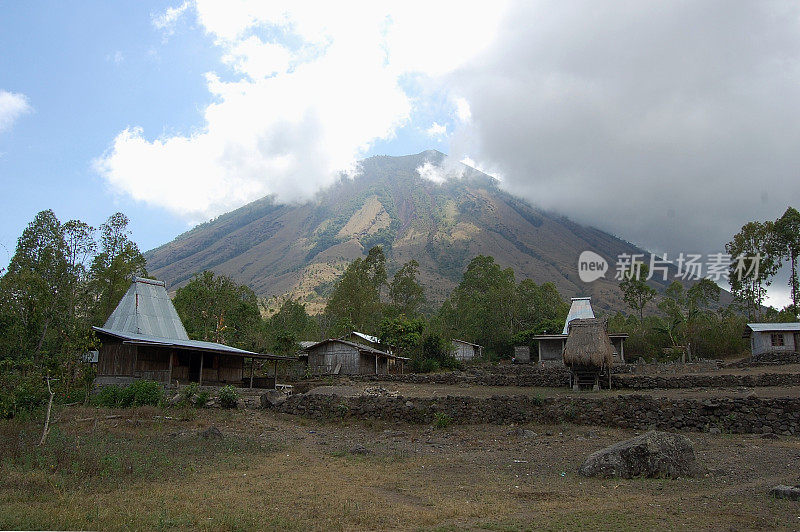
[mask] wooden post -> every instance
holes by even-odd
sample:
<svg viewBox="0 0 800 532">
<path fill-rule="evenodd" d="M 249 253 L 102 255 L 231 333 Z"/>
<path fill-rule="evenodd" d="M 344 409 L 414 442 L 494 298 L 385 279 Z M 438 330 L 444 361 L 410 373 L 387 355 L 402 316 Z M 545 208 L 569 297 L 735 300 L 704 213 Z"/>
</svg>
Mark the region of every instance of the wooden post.
<svg viewBox="0 0 800 532">
<path fill-rule="evenodd" d="M 277 365 L 278 361 L 276 358 L 274 361 L 274 376 L 275 386 L 277 389 Z"/>
<path fill-rule="evenodd" d="M 375 374 L 378 375 L 378 356 L 376 353 L 375 358 Z"/>
<path fill-rule="evenodd" d="M 199 373 L 198 386 L 202 386 L 203 371 L 204 361 L 204 353 L 201 353 L 201 360 Z"/>
<path fill-rule="evenodd" d="M 539 340 L 537 341 L 538 353 L 538 360 L 541 365 L 542 362 L 542 355 L 541 340 Z"/>
<path fill-rule="evenodd" d="M 169 354 L 169 364 L 168 375 L 167 384 L 169 385 L 171 382 L 172 373 L 173 365 L 174 349 L 170 349 Z"/>
<path fill-rule="evenodd" d="M 251 358 L 251 364 L 250 381 L 249 388 L 252 389 L 253 387 L 254 366 L 254 364 L 255 359 L 252 356 Z"/>
</svg>

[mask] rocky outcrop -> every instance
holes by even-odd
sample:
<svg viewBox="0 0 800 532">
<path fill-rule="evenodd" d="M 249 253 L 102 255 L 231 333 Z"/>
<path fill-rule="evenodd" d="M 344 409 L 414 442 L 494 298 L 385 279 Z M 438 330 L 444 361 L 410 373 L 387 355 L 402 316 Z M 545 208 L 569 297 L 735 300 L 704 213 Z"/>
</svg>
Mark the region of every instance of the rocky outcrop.
<svg viewBox="0 0 800 532">
<path fill-rule="evenodd" d="M 650 431 L 642 435 L 615 444 L 594 453 L 579 468 L 579 474 L 589 477 L 618 477 L 625 478 L 644 477 L 674 478 L 698 475 L 700 469 L 696 460 L 693 444 L 686 436 L 658 431 Z"/>
</svg>

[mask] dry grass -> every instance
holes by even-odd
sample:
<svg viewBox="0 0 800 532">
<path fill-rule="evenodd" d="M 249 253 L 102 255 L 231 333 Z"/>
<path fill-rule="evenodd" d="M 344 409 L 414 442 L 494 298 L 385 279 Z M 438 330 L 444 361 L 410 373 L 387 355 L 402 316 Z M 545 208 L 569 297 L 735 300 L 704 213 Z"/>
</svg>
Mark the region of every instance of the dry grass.
<svg viewBox="0 0 800 532">
<path fill-rule="evenodd" d="M 116 412 L 81 409 L 62 413 L 58 435 L 43 453 L 31 450 L 28 432 L 37 425 L 1 422 L 0 443 L 17 451 L 4 451 L 0 473 L 0 528 L 109 529 L 296 529 L 341 530 L 388 529 L 482 530 L 575 529 L 642 529 L 797 528 L 800 505 L 765 497 L 766 486 L 791 481 L 797 470 L 800 445 L 796 439 L 769 441 L 748 437 L 694 435 L 701 458 L 715 473 L 699 479 L 659 480 L 602 480 L 581 478 L 574 472 L 586 453 L 629 435 L 618 430 L 597 429 L 598 434 L 585 439 L 586 427 L 530 427 L 541 436 L 521 439 L 507 426 L 456 427 L 436 431 L 428 427 L 369 423 L 324 423 L 261 412 L 201 411 L 196 417 L 151 409 Z M 213 423 L 226 435 L 222 440 L 201 440 L 196 432 Z M 349 452 L 355 444 L 364 444 L 371 453 L 357 456 Z M 99 422 L 77 421 L 95 415 Z"/>
</svg>

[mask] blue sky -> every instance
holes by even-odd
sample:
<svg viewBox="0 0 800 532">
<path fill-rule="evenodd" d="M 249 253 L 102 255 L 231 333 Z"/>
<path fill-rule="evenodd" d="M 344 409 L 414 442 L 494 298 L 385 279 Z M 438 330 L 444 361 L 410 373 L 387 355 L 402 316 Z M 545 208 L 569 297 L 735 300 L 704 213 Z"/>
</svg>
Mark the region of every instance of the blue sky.
<svg viewBox="0 0 800 532">
<path fill-rule="evenodd" d="M 151 202 L 134 200 L 131 195 L 110 185 L 94 167 L 93 162 L 107 151 L 118 134 L 129 127 L 141 127 L 146 138 L 184 134 L 204 127 L 203 109 L 214 100 L 204 76 L 208 71 L 235 78 L 233 70 L 219 60 L 225 52 L 196 20 L 187 14 L 168 32 L 155 26 L 154 19 L 176 3 L 136 1 L 120 2 L 0 2 L 0 91 L 24 96 L 29 108 L 14 119 L 11 126 L 0 132 L 0 181 L 3 189 L 0 216 L 0 264 L 5 264 L 27 222 L 39 211 L 51 207 L 62 221 L 76 217 L 96 226 L 117 210 L 130 216 L 133 235 L 142 249 L 149 249 L 172 239 L 204 216 L 185 216 Z M 361 155 L 378 153 L 403 154 L 441 146 L 443 140 L 429 137 L 416 124 L 409 123 L 396 129 L 388 139 L 373 138 Z"/>
<path fill-rule="evenodd" d="M 147 251 L 198 223 L 270 193 L 287 202 L 306 200 L 342 172 L 356 172 L 355 160 L 375 154 L 401 155 L 434 148 L 500 177 L 502 186 L 535 204 L 605 230 L 658 253 L 718 253 L 746 221 L 777 219 L 789 205 L 800 207 L 800 90 L 800 6 L 792 1 L 632 3 L 621 1 L 395 2 L 347 4 L 275 0 L 189 0 L 90 2 L 0 2 L 0 268 L 6 263 L 23 228 L 39 210 L 52 208 L 61 220 L 77 218 L 96 226 L 117 210 L 130 216 L 134 240 Z M 785 302 L 787 290 L 779 279 L 769 294 Z"/>
</svg>

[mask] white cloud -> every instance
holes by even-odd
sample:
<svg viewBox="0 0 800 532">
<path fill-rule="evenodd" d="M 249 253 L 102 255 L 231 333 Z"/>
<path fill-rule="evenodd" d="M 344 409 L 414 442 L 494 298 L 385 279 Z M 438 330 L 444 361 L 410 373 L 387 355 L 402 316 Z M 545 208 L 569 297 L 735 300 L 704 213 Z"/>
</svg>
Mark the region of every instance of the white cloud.
<svg viewBox="0 0 800 532">
<path fill-rule="evenodd" d="M 8 92 L 4 90 L 0 90 L 0 132 L 9 130 L 20 116 L 32 110 L 29 104 L 28 99 L 24 94 Z"/>
<path fill-rule="evenodd" d="M 190 0 L 186 0 L 179 6 L 167 8 L 163 13 L 150 15 L 153 26 L 169 35 L 174 34 L 174 27 L 178 20 L 191 6 Z"/>
<path fill-rule="evenodd" d="M 216 100 L 204 110 L 205 126 L 194 133 L 149 139 L 141 128 L 130 127 L 119 133 L 105 154 L 95 161 L 95 168 L 115 189 L 147 203 L 159 205 L 190 220 L 210 217 L 267 194 L 275 194 L 283 201 L 305 199 L 349 168 L 379 139 L 388 139 L 411 119 L 416 101 L 400 87 L 401 78 L 409 74 L 431 78 L 464 65 L 490 42 L 503 11 L 488 3 L 466 10 L 461 2 L 364 3 L 356 9 L 344 9 L 337 3 L 243 0 L 221 2 L 198 0 L 184 3 L 152 18 L 154 26 L 169 30 L 180 17 L 195 15 L 199 24 L 221 50 L 221 60 L 237 74 L 227 78 L 223 71 L 207 73 L 207 85 Z"/>
<path fill-rule="evenodd" d="M 447 124 L 439 124 L 438 122 L 434 122 L 426 131 L 427 135 L 432 138 L 439 139 L 447 136 Z"/>
</svg>

